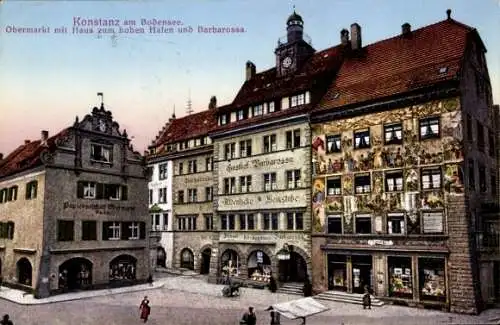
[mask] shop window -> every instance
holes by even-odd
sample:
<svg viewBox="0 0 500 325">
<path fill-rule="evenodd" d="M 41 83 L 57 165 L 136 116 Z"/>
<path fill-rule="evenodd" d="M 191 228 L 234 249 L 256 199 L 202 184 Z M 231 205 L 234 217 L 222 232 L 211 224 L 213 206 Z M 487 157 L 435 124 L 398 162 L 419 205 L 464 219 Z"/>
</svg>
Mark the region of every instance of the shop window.
<svg viewBox="0 0 500 325">
<path fill-rule="evenodd" d="M 57 220 L 57 240 L 60 241 L 73 241 L 74 239 L 74 221 L 70 220 Z"/>
<path fill-rule="evenodd" d="M 347 269 L 346 264 L 347 260 L 347 256 L 343 255 L 337 255 L 329 254 L 327 258 L 328 264 L 328 290 L 334 290 L 347 291 Z"/>
<path fill-rule="evenodd" d="M 355 233 L 360 234 L 368 234 L 372 233 L 372 220 L 371 215 L 367 214 L 359 214 L 355 216 Z"/>
<path fill-rule="evenodd" d="M 235 276 L 239 275 L 240 263 L 239 256 L 234 250 L 228 249 L 223 253 L 221 257 L 222 275 L 225 276 Z"/>
<path fill-rule="evenodd" d="M 330 178 L 327 179 L 327 195 L 341 195 L 341 179 L 339 175 L 338 177 L 334 177 Z"/>
<path fill-rule="evenodd" d="M 403 124 L 400 123 L 396 124 L 384 125 L 384 143 L 387 145 L 401 144 L 403 140 L 402 133 L 402 125 Z"/>
<path fill-rule="evenodd" d="M 342 234 L 342 216 L 340 215 L 329 215 L 327 218 L 327 233 L 332 234 Z"/>
<path fill-rule="evenodd" d="M 437 138 L 441 137 L 440 136 L 440 121 L 439 117 L 431 117 L 427 118 L 424 118 L 419 121 L 420 137 L 421 140 Z"/>
<path fill-rule="evenodd" d="M 412 262 L 411 257 L 400 257 L 388 256 L 387 260 L 389 273 L 389 296 L 392 297 L 411 299 L 413 298 L 413 292 L 412 269 Z"/>
<path fill-rule="evenodd" d="M 440 234 L 444 233 L 444 213 L 441 211 L 434 211 L 432 212 L 422 212 L 422 225 L 423 233 L 426 234 Z"/>
<path fill-rule="evenodd" d="M 387 230 L 388 234 L 404 234 L 406 229 L 405 224 L 405 218 L 403 213 L 389 213 L 387 216 Z"/>
<path fill-rule="evenodd" d="M 354 132 L 354 148 L 357 149 L 370 148 L 370 131 L 369 129 L 367 130 L 362 130 Z"/>
<path fill-rule="evenodd" d="M 419 276 L 419 285 L 420 299 L 424 301 L 435 301 L 446 302 L 446 292 L 445 269 L 445 258 L 418 258 Z"/>
<path fill-rule="evenodd" d="M 428 168 L 422 169 L 421 174 L 421 185 L 423 190 L 433 189 L 437 189 L 441 188 L 441 182 L 442 176 L 441 169 L 438 167 L 434 168 Z"/>
<path fill-rule="evenodd" d="M 371 192 L 371 179 L 370 174 L 364 174 L 360 175 L 356 175 L 354 181 L 355 190 L 356 194 L 360 194 L 369 193 Z"/>
<path fill-rule="evenodd" d="M 271 261 L 268 255 L 263 252 L 259 250 L 251 253 L 249 256 L 247 264 L 248 273 L 248 277 L 255 281 L 264 282 L 269 282 L 271 275 Z"/>
<path fill-rule="evenodd" d="M 341 152 L 341 135 L 330 135 L 326 136 L 327 147 L 326 149 L 327 153 L 330 153 Z"/>
<path fill-rule="evenodd" d="M 392 172 L 387 172 L 385 176 L 386 184 L 385 183 L 386 191 L 388 192 L 403 191 L 403 171 L 390 171 Z"/>
</svg>

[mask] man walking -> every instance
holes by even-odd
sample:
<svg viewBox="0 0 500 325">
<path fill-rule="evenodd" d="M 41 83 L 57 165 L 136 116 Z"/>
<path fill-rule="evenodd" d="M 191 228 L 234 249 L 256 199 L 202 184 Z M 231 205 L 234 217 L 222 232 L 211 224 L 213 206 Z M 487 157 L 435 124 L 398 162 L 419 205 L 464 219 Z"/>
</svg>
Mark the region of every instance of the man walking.
<svg viewBox="0 0 500 325">
<path fill-rule="evenodd" d="M 253 307 L 249 307 L 247 312 L 245 312 L 241 321 L 240 320 L 240 324 L 251 325 L 256 325 L 256 316 L 254 312 L 254 308 Z"/>
</svg>

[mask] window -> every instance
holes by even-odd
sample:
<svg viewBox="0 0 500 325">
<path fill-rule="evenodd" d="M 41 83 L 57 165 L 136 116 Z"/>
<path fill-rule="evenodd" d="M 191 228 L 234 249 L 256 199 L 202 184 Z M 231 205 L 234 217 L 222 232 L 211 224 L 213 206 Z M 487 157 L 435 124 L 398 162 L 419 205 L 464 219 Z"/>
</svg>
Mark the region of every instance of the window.
<svg viewBox="0 0 500 325">
<path fill-rule="evenodd" d="M 129 223 L 125 223 L 128 229 L 128 239 L 131 240 L 136 240 L 140 238 L 139 234 L 140 232 L 139 228 L 139 224 L 136 222 L 131 222 Z"/>
<path fill-rule="evenodd" d="M 276 135 L 274 134 L 266 136 L 263 137 L 264 153 L 267 153 L 277 151 L 276 139 Z"/>
<path fill-rule="evenodd" d="M 127 187 L 116 184 L 104 184 L 104 197 L 105 199 L 114 200 L 126 200 L 127 198 Z"/>
<path fill-rule="evenodd" d="M 296 148 L 300 147 L 300 129 L 296 129 L 296 130 L 286 132 L 286 148 L 289 149 Z"/>
<path fill-rule="evenodd" d="M 159 203 L 167 203 L 167 188 L 165 187 L 166 188 L 161 188 L 157 191 L 159 191 L 159 197 L 158 195 L 159 201 Z"/>
<path fill-rule="evenodd" d="M 159 166 L 159 180 L 162 180 L 167 179 L 168 171 L 168 164 L 162 164 L 160 165 Z"/>
<path fill-rule="evenodd" d="M 221 215 L 221 230 L 234 230 L 235 228 L 235 215 L 231 215 L 233 214 L 229 215 Z"/>
<path fill-rule="evenodd" d="M 469 115 L 467 115 L 466 119 L 466 123 L 467 131 L 466 129 L 467 135 L 467 140 L 470 142 L 474 141 L 473 140 L 472 119 L 470 115 Z"/>
<path fill-rule="evenodd" d="M 299 170 L 292 170 L 290 171 L 286 171 L 287 183 L 287 188 L 290 189 L 300 188 L 301 184 L 300 177 L 301 179 L 301 171 Z"/>
<path fill-rule="evenodd" d="M 18 186 L 13 186 L 9 188 L 8 191 L 7 201 L 16 201 L 17 199 Z"/>
<path fill-rule="evenodd" d="M 276 173 L 266 173 L 268 174 L 264 174 L 264 191 L 268 191 L 275 190 L 277 189 L 276 178 Z"/>
<path fill-rule="evenodd" d="M 102 234 L 103 236 L 103 240 L 120 240 L 121 238 L 121 227 L 120 222 L 103 222 L 103 230 Z"/>
<path fill-rule="evenodd" d="M 157 231 L 161 230 L 161 225 L 160 221 L 161 215 L 159 214 L 151 214 L 151 221 L 152 231 Z"/>
<path fill-rule="evenodd" d="M 205 223 L 205 229 L 208 230 L 213 230 L 213 215 L 209 214 L 211 215 L 206 214 L 208 215 L 204 215 Z"/>
<path fill-rule="evenodd" d="M 197 189 L 188 189 L 188 202 L 192 203 L 193 202 L 197 202 Z"/>
<path fill-rule="evenodd" d="M 421 173 L 421 177 L 422 189 L 426 190 L 429 189 L 437 189 L 441 187 L 441 170 L 438 166 L 437 168 L 428 168 L 422 170 Z"/>
<path fill-rule="evenodd" d="M 220 115 L 220 125 L 224 125 L 227 124 L 227 114 L 224 114 Z"/>
<path fill-rule="evenodd" d="M 389 273 L 389 297 L 395 297 L 409 299 L 413 299 L 412 262 L 411 257 L 388 256 L 387 261 Z"/>
<path fill-rule="evenodd" d="M 224 178 L 224 194 L 231 194 L 236 193 L 235 181 L 235 177 L 231 177 L 233 178 Z"/>
<path fill-rule="evenodd" d="M 287 230 L 303 230 L 304 221 L 303 218 L 303 213 L 299 212 L 289 212 L 286 214 L 287 218 Z"/>
<path fill-rule="evenodd" d="M 355 216 L 355 233 L 360 234 L 368 234 L 372 233 L 372 224 L 371 215 L 364 214 L 360 214 Z"/>
<path fill-rule="evenodd" d="M 275 112 L 275 103 L 273 102 L 269 102 L 268 105 L 268 113 L 272 113 Z"/>
<path fill-rule="evenodd" d="M 484 165 L 479 165 L 479 183 L 480 191 L 483 193 L 487 192 L 486 173 L 486 169 Z"/>
<path fill-rule="evenodd" d="M 244 141 L 240 141 L 239 146 L 240 144 L 240 157 L 248 157 L 252 155 L 252 141 L 250 140 L 246 140 Z"/>
<path fill-rule="evenodd" d="M 240 193 L 244 193 L 251 192 L 251 190 L 252 176 L 241 176 L 240 179 Z"/>
<path fill-rule="evenodd" d="M 340 215 L 329 215 L 327 218 L 327 233 L 332 234 L 342 234 L 342 216 Z"/>
<path fill-rule="evenodd" d="M 357 175 L 354 180 L 355 192 L 357 194 L 370 193 L 371 191 L 371 179 L 369 174 L 363 174 L 361 175 Z"/>
<path fill-rule="evenodd" d="M 339 175 L 338 177 L 334 177 L 330 178 L 327 179 L 327 195 L 341 195 L 341 179 Z"/>
<path fill-rule="evenodd" d="M 399 123 L 397 124 L 385 125 L 384 128 L 384 140 L 386 145 L 401 144 L 403 140 L 402 135 L 402 125 L 403 124 Z"/>
<path fill-rule="evenodd" d="M 188 173 L 196 173 L 197 171 L 197 161 L 195 160 L 190 160 L 188 163 Z"/>
<path fill-rule="evenodd" d="M 181 175 L 184 173 L 183 168 L 183 163 L 181 162 L 179 162 L 178 167 L 178 172 L 179 170 L 178 174 Z"/>
<path fill-rule="evenodd" d="M 89 240 L 97 240 L 97 222 L 95 221 L 82 221 L 82 240 L 86 241 Z"/>
<path fill-rule="evenodd" d="M 361 130 L 363 131 L 358 131 L 354 132 L 354 148 L 357 149 L 369 148 L 370 146 L 370 130 Z"/>
<path fill-rule="evenodd" d="M 236 153 L 235 147 L 235 143 L 228 143 L 230 144 L 225 144 L 224 149 L 225 147 L 224 155 L 224 159 L 226 160 L 235 158 L 235 151 Z"/>
<path fill-rule="evenodd" d="M 35 199 L 37 195 L 37 181 L 32 181 L 26 184 L 26 198 L 27 200 L 31 199 Z"/>
<path fill-rule="evenodd" d="M 257 105 L 253 107 L 253 116 L 258 116 L 263 114 L 263 105 L 261 104 L 259 105 Z"/>
<path fill-rule="evenodd" d="M 278 230 L 278 214 L 276 213 L 263 213 L 263 229 L 266 230 Z"/>
<path fill-rule="evenodd" d="M 303 105 L 305 104 L 305 94 L 298 94 L 300 95 L 292 96 L 290 99 L 290 107 L 293 107 Z"/>
<path fill-rule="evenodd" d="M 421 140 L 429 139 L 434 138 L 439 138 L 440 134 L 440 121 L 439 117 L 430 117 L 428 118 L 422 119 L 419 121 L 420 137 Z"/>
<path fill-rule="evenodd" d="M 213 169 L 213 157 L 207 157 L 205 160 L 205 170 L 208 171 L 212 171 Z"/>
<path fill-rule="evenodd" d="M 147 167 L 147 172 L 148 180 L 149 182 L 153 181 L 153 176 L 154 168 L 152 167 Z M 151 151 L 153 151 L 152 149 Z"/>
<path fill-rule="evenodd" d="M 254 215 L 252 214 L 240 214 L 239 216 L 240 226 L 240 230 L 254 230 L 255 228 L 255 222 Z"/>
<path fill-rule="evenodd" d="M 477 140 L 478 148 L 480 151 L 484 151 L 485 146 L 484 131 L 483 125 L 478 121 L 476 121 L 477 135 Z"/>
<path fill-rule="evenodd" d="M 326 136 L 327 147 L 326 149 L 327 153 L 330 153 L 341 152 L 341 135 L 330 135 Z"/>
<path fill-rule="evenodd" d="M 73 241 L 74 239 L 74 221 L 70 220 L 57 220 L 57 240 L 60 241 Z"/>
<path fill-rule="evenodd" d="M 241 109 L 237 111 L 237 120 L 239 121 L 245 119 L 249 118 L 248 117 L 248 110 L 246 109 Z"/>
<path fill-rule="evenodd" d="M 494 169 L 491 169 L 490 172 L 490 181 L 491 193 L 493 197 L 495 197 L 497 193 L 497 183 L 496 174 Z"/>
<path fill-rule="evenodd" d="M 100 162 L 111 163 L 112 161 L 112 147 L 110 146 L 106 146 L 95 144 L 91 144 L 91 157 L 90 155 L 91 160 Z"/>
<path fill-rule="evenodd" d="M 8 194 L 8 190 L 6 189 L 1 189 L 0 192 L 0 203 L 6 202 L 7 200 Z"/>
<path fill-rule="evenodd" d="M 390 172 L 387 172 L 385 176 L 386 184 L 385 183 L 386 190 L 387 192 L 402 191 L 403 191 L 403 171 L 394 171 Z"/>
<path fill-rule="evenodd" d="M 494 158 L 496 156 L 495 153 L 495 144 L 494 135 L 493 133 L 489 128 L 488 133 L 488 150 L 489 156 Z"/>
<path fill-rule="evenodd" d="M 96 197 L 96 190 L 97 184 L 94 182 L 78 182 L 78 193 L 77 197 L 81 198 L 90 199 L 95 199 Z"/>
<path fill-rule="evenodd" d="M 178 198 L 177 202 L 180 203 L 184 203 L 184 190 L 180 190 L 179 192 L 178 190 Z"/>
<path fill-rule="evenodd" d="M 149 204 L 153 204 L 153 191 L 151 188 L 149 191 Z"/>
<path fill-rule="evenodd" d="M 470 159 L 468 161 L 468 185 L 470 190 L 475 190 L 475 169 L 474 160 Z"/>
<path fill-rule="evenodd" d="M 404 234 L 405 232 L 405 218 L 403 213 L 389 213 L 387 216 L 387 230 L 388 234 Z"/>
<path fill-rule="evenodd" d="M 10 221 L 6 222 L 0 222 L 0 238 L 9 239 L 13 239 L 14 235 L 14 222 Z"/>
<path fill-rule="evenodd" d="M 213 188 L 211 187 L 205 187 L 205 201 L 212 201 L 213 199 Z"/>
<path fill-rule="evenodd" d="M 183 231 L 192 231 L 196 230 L 196 225 L 197 217 L 195 216 L 180 216 L 182 217 L 178 217 L 178 230 Z"/>
</svg>

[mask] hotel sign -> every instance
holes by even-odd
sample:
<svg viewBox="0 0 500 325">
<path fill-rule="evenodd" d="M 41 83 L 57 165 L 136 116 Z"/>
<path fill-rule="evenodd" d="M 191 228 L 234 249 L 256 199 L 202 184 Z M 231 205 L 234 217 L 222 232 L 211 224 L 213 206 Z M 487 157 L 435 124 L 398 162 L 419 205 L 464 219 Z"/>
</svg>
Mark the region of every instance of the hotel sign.
<svg viewBox="0 0 500 325">
<path fill-rule="evenodd" d="M 306 189 L 302 189 L 300 190 L 294 190 L 278 192 L 274 192 L 254 194 L 246 194 L 226 196 L 222 196 L 218 198 L 218 211 L 231 211 L 249 209 L 265 209 L 288 208 L 294 208 L 307 207 L 306 194 Z"/>
<path fill-rule="evenodd" d="M 78 203 L 64 202 L 63 207 L 64 210 L 68 209 L 89 210 L 93 210 L 97 214 L 113 214 L 121 212 L 130 212 L 135 211 L 135 206 L 124 206 L 107 203 Z"/>
<path fill-rule="evenodd" d="M 286 158 L 280 158 L 268 159 L 270 158 L 262 159 L 254 159 L 247 161 L 233 164 L 229 163 L 225 170 L 228 172 L 232 172 L 240 170 L 243 170 L 251 168 L 255 169 L 264 168 L 268 169 L 269 168 L 280 168 L 284 166 L 294 162 L 294 157 L 288 157 Z"/>
</svg>

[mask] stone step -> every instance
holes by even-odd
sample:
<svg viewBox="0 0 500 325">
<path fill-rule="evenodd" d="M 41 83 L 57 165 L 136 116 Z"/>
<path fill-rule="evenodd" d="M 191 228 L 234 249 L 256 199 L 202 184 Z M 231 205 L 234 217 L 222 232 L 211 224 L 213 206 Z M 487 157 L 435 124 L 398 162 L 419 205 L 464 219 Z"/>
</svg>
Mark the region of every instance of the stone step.
<svg viewBox="0 0 500 325">
<path fill-rule="evenodd" d="M 301 295 L 303 294 L 302 289 L 288 288 L 284 288 L 282 287 L 277 290 L 278 293 L 289 294 L 297 295 Z"/>
<path fill-rule="evenodd" d="M 322 300 L 323 300 L 348 303 L 362 305 L 363 303 L 363 294 L 354 294 L 342 292 L 326 291 L 313 297 Z M 384 302 L 378 299 L 371 295 L 371 305 L 373 306 L 380 307 L 384 305 Z"/>
</svg>

